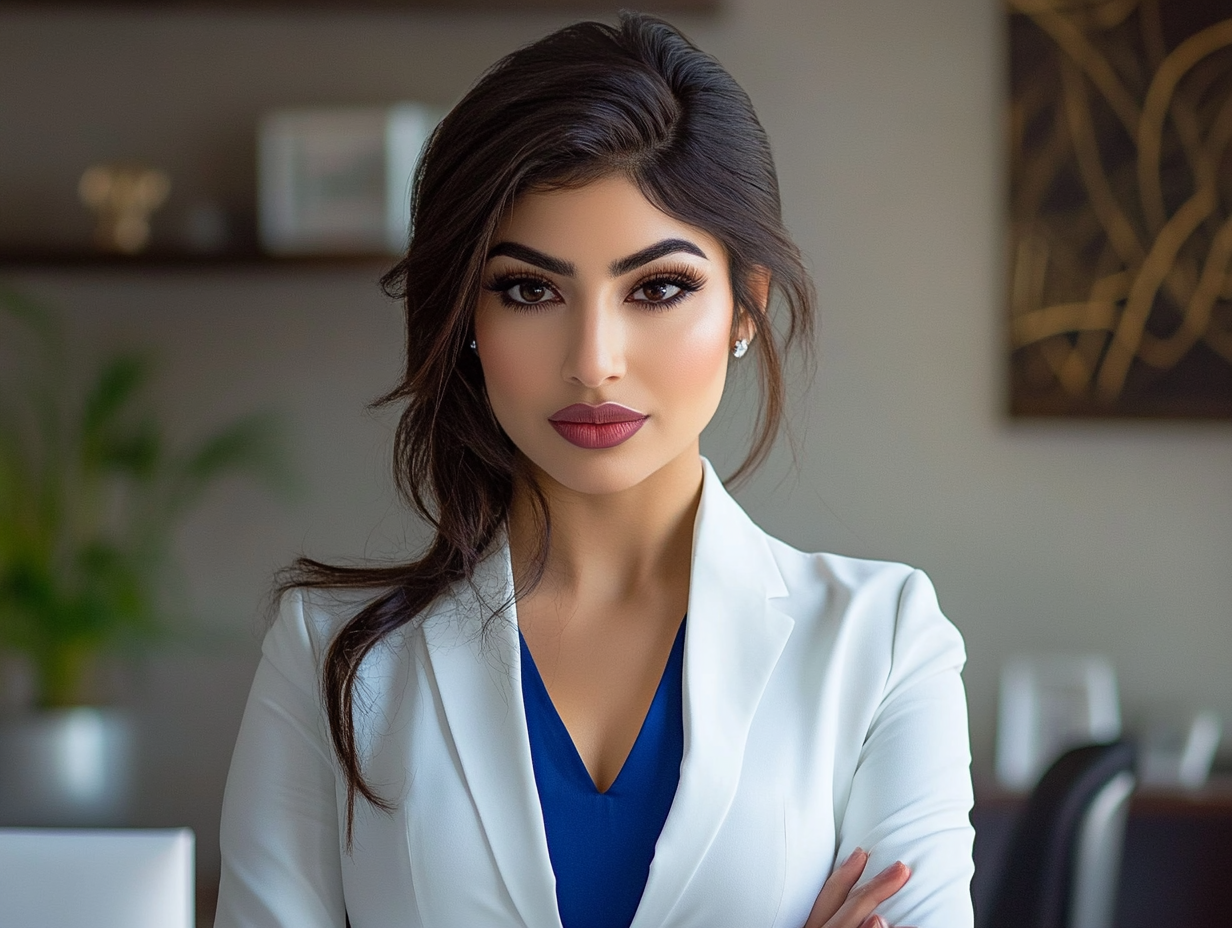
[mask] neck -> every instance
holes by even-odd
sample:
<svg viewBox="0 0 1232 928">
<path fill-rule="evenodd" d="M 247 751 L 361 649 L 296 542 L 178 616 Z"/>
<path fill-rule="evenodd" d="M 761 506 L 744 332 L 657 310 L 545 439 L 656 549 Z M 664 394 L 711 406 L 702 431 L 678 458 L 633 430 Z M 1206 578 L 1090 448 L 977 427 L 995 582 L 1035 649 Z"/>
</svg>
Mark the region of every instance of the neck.
<svg viewBox="0 0 1232 928">
<path fill-rule="evenodd" d="M 551 520 L 551 543 L 538 593 L 597 602 L 617 603 L 654 588 L 687 588 L 692 551 L 692 531 L 701 494 L 702 470 L 697 448 L 692 448 L 637 484 L 619 492 L 603 494 L 580 493 L 558 483 L 541 470 L 534 473 L 546 498 Z M 510 549 L 515 578 L 524 578 L 539 541 L 541 529 L 532 509 L 528 490 L 515 491 L 509 519 Z"/>
</svg>

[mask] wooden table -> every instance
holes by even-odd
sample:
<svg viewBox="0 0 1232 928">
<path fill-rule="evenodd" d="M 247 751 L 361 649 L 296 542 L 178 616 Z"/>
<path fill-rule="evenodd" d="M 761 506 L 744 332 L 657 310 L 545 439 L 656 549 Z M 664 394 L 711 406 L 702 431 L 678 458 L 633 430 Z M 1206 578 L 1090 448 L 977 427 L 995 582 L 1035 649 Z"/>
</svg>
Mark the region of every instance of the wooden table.
<svg viewBox="0 0 1232 928">
<path fill-rule="evenodd" d="M 1131 802 L 1114 928 L 1225 928 L 1232 925 L 1232 776 L 1220 776 L 1197 792 L 1146 788 L 1136 792 Z M 1023 798 L 986 786 L 977 789 L 977 799 L 972 818 L 976 831 L 976 874 L 973 886 L 978 926 L 981 910 L 987 906 L 1016 817 L 1023 805 Z"/>
</svg>

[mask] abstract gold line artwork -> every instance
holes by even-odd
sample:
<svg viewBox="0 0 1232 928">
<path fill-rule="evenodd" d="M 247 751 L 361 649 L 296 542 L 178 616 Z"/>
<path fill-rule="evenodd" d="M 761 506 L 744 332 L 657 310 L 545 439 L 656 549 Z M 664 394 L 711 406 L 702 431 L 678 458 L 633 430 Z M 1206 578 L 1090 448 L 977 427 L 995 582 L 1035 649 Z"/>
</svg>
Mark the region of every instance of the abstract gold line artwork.
<svg viewBox="0 0 1232 928">
<path fill-rule="evenodd" d="M 1029 416 L 1232 418 L 1232 4 L 1225 0 L 1008 0 L 1010 53 L 1008 298 L 1012 413 Z"/>
</svg>

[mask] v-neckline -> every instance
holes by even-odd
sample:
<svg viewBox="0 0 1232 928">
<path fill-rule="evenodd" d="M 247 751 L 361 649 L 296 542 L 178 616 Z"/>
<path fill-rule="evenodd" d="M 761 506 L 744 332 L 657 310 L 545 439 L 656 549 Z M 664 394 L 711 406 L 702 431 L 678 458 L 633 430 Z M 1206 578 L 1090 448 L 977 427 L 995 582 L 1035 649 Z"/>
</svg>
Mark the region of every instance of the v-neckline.
<svg viewBox="0 0 1232 928">
<path fill-rule="evenodd" d="M 531 670 L 532 684 L 548 708 L 547 721 L 569 746 L 569 761 L 579 782 L 587 782 L 596 795 L 607 796 L 617 787 L 629 766 L 629 762 L 644 739 L 647 723 L 657 705 L 663 698 L 674 656 L 678 648 L 682 648 L 687 616 L 682 619 L 654 693 L 639 727 L 638 733 L 623 760 L 620 768 L 606 790 L 600 790 L 584 761 L 568 728 L 559 714 L 554 702 L 543 681 L 527 642 L 519 629 L 519 641 L 523 660 L 522 675 L 525 681 L 527 669 Z"/>
</svg>

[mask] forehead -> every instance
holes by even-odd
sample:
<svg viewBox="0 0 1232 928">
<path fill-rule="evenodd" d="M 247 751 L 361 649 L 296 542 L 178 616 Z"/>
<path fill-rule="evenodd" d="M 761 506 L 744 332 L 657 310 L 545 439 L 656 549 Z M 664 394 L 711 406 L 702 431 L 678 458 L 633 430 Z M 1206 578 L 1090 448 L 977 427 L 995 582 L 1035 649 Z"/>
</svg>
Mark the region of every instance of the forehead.
<svg viewBox="0 0 1232 928">
<path fill-rule="evenodd" d="M 660 210 L 645 197 L 634 182 L 622 176 L 612 176 L 575 188 L 528 192 L 519 197 L 497 228 L 495 240 L 516 242 L 584 266 L 589 258 L 605 266 L 614 259 L 629 255 L 664 239 L 681 238 L 698 244 L 712 262 L 721 262 L 724 252 L 719 242 L 703 230 L 674 218 Z"/>
</svg>

